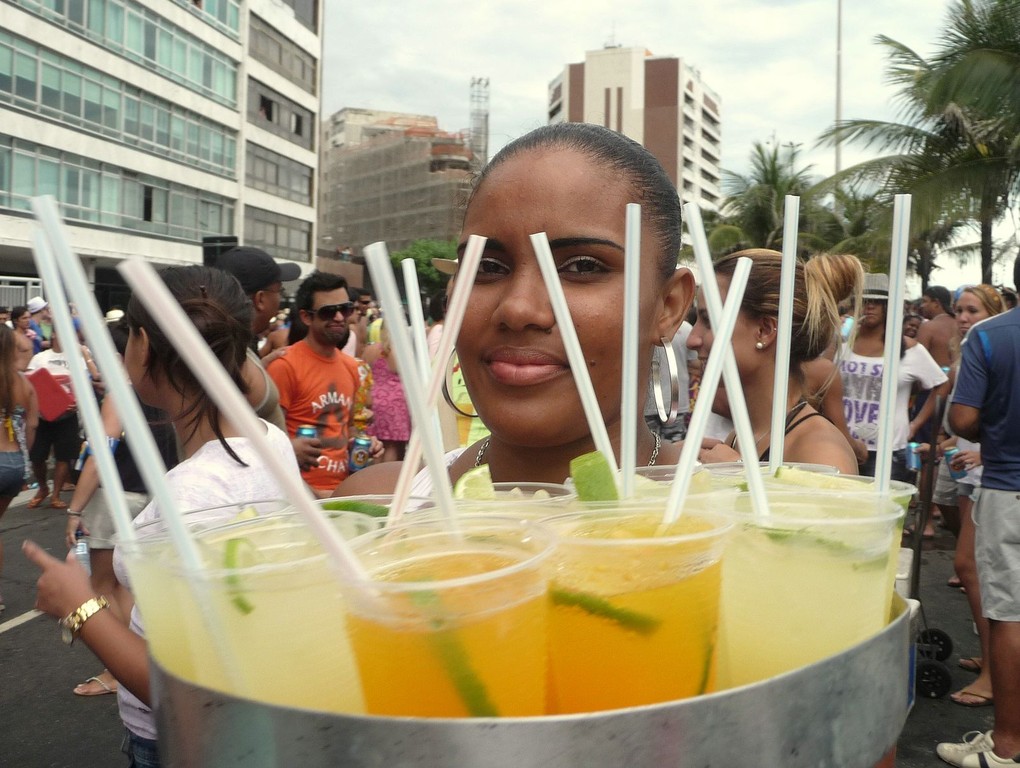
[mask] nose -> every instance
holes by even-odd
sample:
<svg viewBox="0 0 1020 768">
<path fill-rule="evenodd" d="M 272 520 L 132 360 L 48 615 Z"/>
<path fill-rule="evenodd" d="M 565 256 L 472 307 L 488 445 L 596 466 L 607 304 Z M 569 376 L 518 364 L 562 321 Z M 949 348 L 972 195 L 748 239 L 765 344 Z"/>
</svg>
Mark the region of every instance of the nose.
<svg viewBox="0 0 1020 768">
<path fill-rule="evenodd" d="M 497 324 L 511 330 L 520 331 L 531 327 L 545 331 L 555 325 L 555 317 L 545 284 L 536 261 L 530 261 L 524 265 L 519 263 L 503 283 L 504 288 L 493 316 Z"/>
</svg>

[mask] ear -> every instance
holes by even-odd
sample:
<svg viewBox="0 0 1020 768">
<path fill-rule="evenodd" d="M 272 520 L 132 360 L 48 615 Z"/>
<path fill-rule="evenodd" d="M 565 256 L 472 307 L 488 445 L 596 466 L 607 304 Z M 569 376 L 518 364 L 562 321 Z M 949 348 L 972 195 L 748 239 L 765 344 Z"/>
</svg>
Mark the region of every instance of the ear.
<svg viewBox="0 0 1020 768">
<path fill-rule="evenodd" d="M 778 318 L 770 316 L 766 316 L 759 319 L 755 342 L 760 342 L 767 348 L 776 341 L 778 329 Z"/>
<path fill-rule="evenodd" d="M 662 305 L 659 316 L 654 326 L 656 333 L 653 343 L 657 343 L 662 338 L 672 339 L 686 317 L 695 297 L 695 283 L 693 275 L 688 268 L 678 268 L 667 281 L 662 296 Z"/>
<path fill-rule="evenodd" d="M 143 354 L 143 365 L 147 370 L 150 365 L 151 357 L 150 340 L 146 330 L 140 327 L 136 329 L 131 329 L 131 333 L 137 335 Z"/>
<path fill-rule="evenodd" d="M 258 312 L 263 310 L 264 306 L 264 295 L 265 291 L 259 290 L 252 295 L 252 301 L 253 309 Z"/>
</svg>

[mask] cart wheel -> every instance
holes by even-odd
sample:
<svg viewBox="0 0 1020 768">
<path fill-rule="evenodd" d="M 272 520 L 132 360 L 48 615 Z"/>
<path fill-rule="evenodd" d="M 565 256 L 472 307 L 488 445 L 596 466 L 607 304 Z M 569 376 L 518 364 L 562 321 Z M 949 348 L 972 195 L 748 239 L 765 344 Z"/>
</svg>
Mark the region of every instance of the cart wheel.
<svg viewBox="0 0 1020 768">
<path fill-rule="evenodd" d="M 915 689 L 918 695 L 927 698 L 940 698 L 948 694 L 952 687 L 952 680 L 951 675 L 946 665 L 933 659 L 925 658 L 919 658 L 916 663 Z"/>
<path fill-rule="evenodd" d="M 951 637 L 945 632 L 939 629 L 930 628 L 922 631 L 917 635 L 916 641 L 919 654 L 926 658 L 933 658 L 941 662 L 947 660 L 952 655 L 953 645 Z"/>
</svg>

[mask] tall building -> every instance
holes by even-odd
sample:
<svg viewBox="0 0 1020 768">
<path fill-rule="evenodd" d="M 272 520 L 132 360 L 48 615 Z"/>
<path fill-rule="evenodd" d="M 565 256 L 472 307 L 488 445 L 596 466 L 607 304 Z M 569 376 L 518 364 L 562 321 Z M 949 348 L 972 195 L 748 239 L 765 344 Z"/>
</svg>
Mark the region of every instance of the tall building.
<svg viewBox="0 0 1020 768">
<path fill-rule="evenodd" d="M 161 263 L 203 263 L 202 238 L 225 235 L 311 267 L 316 219 L 317 133 L 320 105 L 322 0 L 10 0 L 0 0 L 4 22 L 0 29 L 0 274 L 35 274 L 30 248 L 34 225 L 28 201 L 34 195 L 55 195 L 69 227 L 72 245 L 95 280 L 101 303 L 114 303 L 124 294 L 113 268 L 123 258 L 140 255 Z"/>
<path fill-rule="evenodd" d="M 473 154 L 469 135 L 440 130 L 436 117 L 430 116 L 352 108 L 344 108 L 324 122 L 322 169 L 320 192 L 320 253 L 344 257 L 347 248 L 356 253 L 366 245 L 382 239 L 392 253 L 419 239 L 450 240 L 459 233 L 460 213 L 470 187 Z"/>
<path fill-rule="evenodd" d="M 624 134 L 642 144 L 658 158 L 679 190 L 683 202 L 695 202 L 714 211 L 721 202 L 720 182 L 721 136 L 721 99 L 703 81 L 699 72 L 679 58 L 654 56 L 643 48 L 608 47 L 600 50 L 588 51 L 583 62 L 570 64 L 548 85 L 548 123 L 586 122 L 605 126 Z"/>
</svg>

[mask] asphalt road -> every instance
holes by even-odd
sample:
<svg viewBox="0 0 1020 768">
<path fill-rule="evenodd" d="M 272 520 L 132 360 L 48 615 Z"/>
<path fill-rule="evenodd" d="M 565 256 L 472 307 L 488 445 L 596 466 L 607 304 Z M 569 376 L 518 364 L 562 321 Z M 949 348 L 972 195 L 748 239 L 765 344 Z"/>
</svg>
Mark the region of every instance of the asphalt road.
<svg viewBox="0 0 1020 768">
<path fill-rule="evenodd" d="M 29 537 L 56 554 L 63 554 L 64 513 L 48 509 L 28 510 L 25 505 L 32 494 L 24 493 L 12 505 L 0 523 L 5 556 L 0 585 L 8 609 L 0 617 L 0 768 L 55 768 L 125 766 L 128 761 L 120 752 L 122 731 L 114 695 L 85 698 L 72 695 L 73 686 L 101 670 L 101 665 L 84 646 L 66 647 L 61 641 L 55 620 L 32 611 L 36 573 L 20 552 L 21 541 Z M 973 633 L 965 598 L 959 591 L 944 586 L 951 573 L 953 540 L 941 530 L 934 541 L 926 542 L 920 558 L 920 598 L 928 626 L 947 631 L 956 647 L 947 663 L 953 678 L 953 690 L 965 686 L 974 676 L 956 667 L 957 658 L 979 654 L 977 638 Z M 937 741 L 956 740 L 969 730 L 989 730 L 992 725 L 992 708 L 964 708 L 945 698 L 917 700 L 899 741 L 897 766 L 907 768 L 943 765 L 933 752 Z"/>
</svg>

